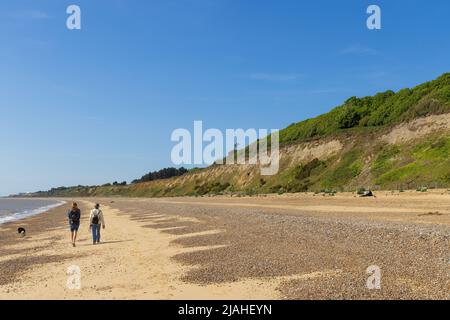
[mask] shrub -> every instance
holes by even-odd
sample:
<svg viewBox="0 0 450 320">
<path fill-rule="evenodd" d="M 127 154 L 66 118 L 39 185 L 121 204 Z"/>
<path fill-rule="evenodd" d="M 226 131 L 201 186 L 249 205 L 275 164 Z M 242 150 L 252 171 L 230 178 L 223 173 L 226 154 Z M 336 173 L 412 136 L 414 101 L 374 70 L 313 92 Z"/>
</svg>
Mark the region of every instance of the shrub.
<svg viewBox="0 0 450 320">
<path fill-rule="evenodd" d="M 352 128 L 358 126 L 359 122 L 361 118 L 360 114 L 354 109 L 347 109 L 340 119 L 339 120 L 339 128 L 343 129 Z"/>
<path fill-rule="evenodd" d="M 428 187 L 423 186 L 419 188 L 415 191 L 420 192 L 427 192 L 428 191 Z"/>
</svg>

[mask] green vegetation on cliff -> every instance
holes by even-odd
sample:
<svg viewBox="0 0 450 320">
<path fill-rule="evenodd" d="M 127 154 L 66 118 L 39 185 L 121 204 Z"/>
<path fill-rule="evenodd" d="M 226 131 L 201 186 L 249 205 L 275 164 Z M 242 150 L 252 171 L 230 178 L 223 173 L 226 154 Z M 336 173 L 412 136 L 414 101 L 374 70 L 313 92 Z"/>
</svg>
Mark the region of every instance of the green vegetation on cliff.
<svg viewBox="0 0 450 320">
<path fill-rule="evenodd" d="M 353 128 L 376 127 L 391 125 L 412 120 L 416 118 L 428 115 L 446 113 L 450 111 L 450 73 L 446 73 L 437 79 L 433 81 L 422 84 L 412 89 L 403 89 L 396 93 L 389 91 L 362 98 L 352 97 L 340 106 L 323 115 L 294 124 L 279 132 L 281 143 L 295 143 L 302 140 L 321 137 L 349 129 Z"/>
</svg>

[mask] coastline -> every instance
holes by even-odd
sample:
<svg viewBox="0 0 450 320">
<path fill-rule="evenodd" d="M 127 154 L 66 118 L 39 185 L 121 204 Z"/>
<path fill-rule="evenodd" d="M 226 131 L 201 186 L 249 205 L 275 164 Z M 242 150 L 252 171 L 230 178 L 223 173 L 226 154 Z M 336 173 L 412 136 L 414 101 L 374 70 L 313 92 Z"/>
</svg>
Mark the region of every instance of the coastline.
<svg viewBox="0 0 450 320">
<path fill-rule="evenodd" d="M 448 270 L 450 223 L 450 195 L 408 193 L 394 196 L 380 195 L 375 199 L 354 198 L 349 195 L 319 198 L 308 195 L 253 198 L 188 198 L 130 199 L 120 198 L 76 199 L 82 211 L 81 225 L 77 247 L 71 248 L 66 214 L 68 207 L 62 206 L 23 220 L 8 223 L 0 226 L 0 299 L 245 299 L 405 299 L 448 299 Z M 86 219 L 94 201 L 102 204 L 107 227 L 102 233 L 102 245 L 92 246 Z M 381 264 L 384 276 L 383 291 L 367 291 L 365 268 L 375 263 Z M 81 290 L 67 289 L 67 268 L 74 265 L 81 268 Z M 17 226 L 23 226 L 28 230 L 25 238 L 17 237 Z M 415 251 L 407 250 L 414 245 Z M 427 214 L 432 211 L 440 214 Z"/>
<path fill-rule="evenodd" d="M 0 219 L 0 225 L 11 222 L 18 221 L 37 215 L 44 213 L 58 207 L 65 205 L 66 201 L 51 199 L 51 200 L 44 198 L 22 198 L 18 197 L 16 198 L 4 197 L 1 199 L 20 200 L 38 200 L 42 199 L 43 200 L 54 201 L 55 203 L 29 210 L 24 210 L 10 214 L 11 215 L 1 216 Z"/>
</svg>

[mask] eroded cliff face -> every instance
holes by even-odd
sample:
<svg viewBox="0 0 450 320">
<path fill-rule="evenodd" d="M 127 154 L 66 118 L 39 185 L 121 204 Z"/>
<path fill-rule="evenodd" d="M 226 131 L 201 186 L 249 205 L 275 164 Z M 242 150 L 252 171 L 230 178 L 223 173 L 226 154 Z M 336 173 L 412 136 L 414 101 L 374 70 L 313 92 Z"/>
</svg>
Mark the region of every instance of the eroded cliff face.
<svg viewBox="0 0 450 320">
<path fill-rule="evenodd" d="M 352 190 L 358 187 L 397 188 L 397 186 L 408 187 L 434 183 L 445 186 L 450 175 L 450 166 L 447 147 L 450 143 L 450 113 L 421 118 L 389 128 L 385 128 L 365 134 L 360 133 L 335 136 L 280 147 L 280 170 L 275 176 L 262 176 L 258 165 L 217 165 L 173 179 L 153 182 L 127 187 L 131 190 L 147 190 L 152 195 L 193 195 L 211 193 L 244 192 L 278 192 L 281 188 L 282 192 L 315 191 L 328 188 L 343 190 Z M 435 177 L 419 169 L 428 162 L 434 163 L 443 169 Z M 395 177 L 397 172 L 399 181 L 390 181 L 389 174 Z M 427 152 L 437 153 L 437 158 L 427 157 Z M 449 163 L 449 171 L 445 172 L 444 165 Z M 419 153 L 426 153 L 423 159 Z M 435 150 L 429 150 L 435 144 Z"/>
<path fill-rule="evenodd" d="M 180 177 L 124 186 L 93 187 L 77 189 L 69 188 L 58 194 L 52 194 L 47 196 L 108 196 L 112 195 L 153 197 L 170 196 L 195 196 L 211 194 L 241 194 L 319 191 L 324 190 L 353 191 L 360 187 L 379 189 L 409 189 L 423 186 L 436 187 L 450 187 L 450 114 L 434 115 L 420 118 L 391 127 L 383 127 L 365 131 L 347 131 L 321 138 L 280 147 L 279 172 L 271 176 L 261 176 L 261 168 L 257 165 L 215 165 L 188 173 Z M 38 196 L 46 196 L 41 192 Z"/>
</svg>

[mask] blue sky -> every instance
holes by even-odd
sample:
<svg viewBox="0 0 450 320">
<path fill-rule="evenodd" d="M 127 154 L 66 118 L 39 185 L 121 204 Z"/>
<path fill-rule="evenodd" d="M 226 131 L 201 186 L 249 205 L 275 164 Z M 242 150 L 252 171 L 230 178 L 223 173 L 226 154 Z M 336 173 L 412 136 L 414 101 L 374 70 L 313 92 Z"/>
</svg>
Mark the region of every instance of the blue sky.
<svg viewBox="0 0 450 320">
<path fill-rule="evenodd" d="M 433 79 L 450 70 L 450 3 L 445 0 L 426 1 L 410 0 L 387 1 L 211 0 L 38 0 L 13 0 L 0 2 L 0 195 L 37 190 L 63 185 L 93 184 L 134 179 L 149 171 L 170 166 L 171 132 L 177 128 L 192 128 L 194 120 L 202 120 L 207 128 L 282 128 L 290 124 L 325 112 L 352 96 L 372 95 L 376 92 L 412 86 Z M 382 8 L 382 30 L 372 32 L 366 28 L 366 7 L 375 3 Z M 82 30 L 71 31 L 66 28 L 66 7 L 71 4 L 80 5 L 82 12 Z"/>
</svg>

